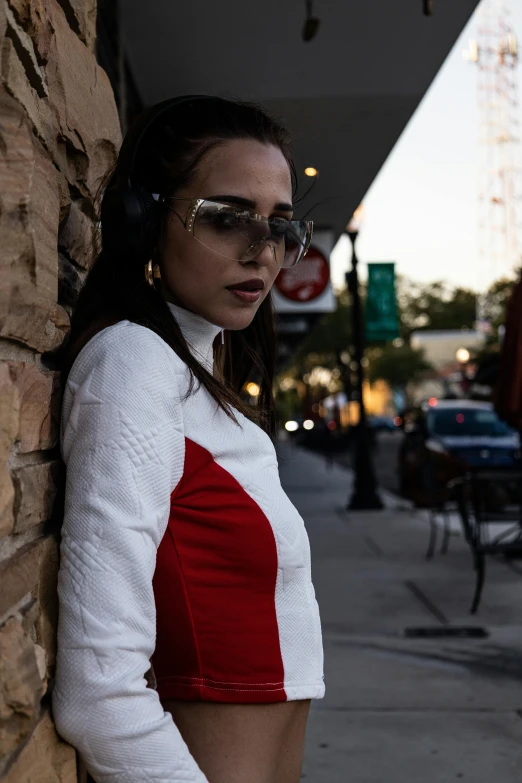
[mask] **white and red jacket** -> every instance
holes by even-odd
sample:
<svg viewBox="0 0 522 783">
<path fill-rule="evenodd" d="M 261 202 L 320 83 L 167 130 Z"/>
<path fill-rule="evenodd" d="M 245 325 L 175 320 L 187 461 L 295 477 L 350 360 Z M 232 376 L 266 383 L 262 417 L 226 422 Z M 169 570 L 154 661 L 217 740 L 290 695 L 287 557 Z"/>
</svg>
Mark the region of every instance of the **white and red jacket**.
<svg viewBox="0 0 522 783">
<path fill-rule="evenodd" d="M 65 390 L 62 421 L 62 453 L 68 469 L 58 588 L 60 605 L 57 666 L 53 700 L 54 717 L 61 735 L 77 747 L 96 783 L 173 783 L 205 780 L 169 714 L 163 711 L 160 698 L 245 703 L 321 698 L 324 693 L 322 641 L 318 609 L 310 575 L 310 550 L 303 520 L 281 487 L 275 450 L 269 436 L 237 411 L 238 426 L 217 405 L 203 386 L 188 395 L 189 371 L 185 363 L 152 331 L 125 320 L 98 333 L 83 349 L 74 363 Z M 195 357 L 212 372 L 214 339 L 221 328 L 179 307 L 170 306 Z M 148 688 L 144 676 L 153 661 L 158 691 Z"/>
</svg>

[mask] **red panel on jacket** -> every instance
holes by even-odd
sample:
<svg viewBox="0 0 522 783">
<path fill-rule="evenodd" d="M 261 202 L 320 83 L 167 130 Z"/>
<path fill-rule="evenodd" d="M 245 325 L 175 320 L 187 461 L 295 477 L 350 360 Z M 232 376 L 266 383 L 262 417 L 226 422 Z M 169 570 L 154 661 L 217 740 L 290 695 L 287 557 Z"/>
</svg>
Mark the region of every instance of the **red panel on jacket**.
<svg viewBox="0 0 522 783">
<path fill-rule="evenodd" d="M 152 661 L 157 679 L 160 698 L 230 702 L 264 702 L 285 701 L 283 662 L 280 649 L 275 603 L 275 591 L 278 565 L 276 544 L 270 523 L 257 504 L 231 475 L 215 462 L 209 451 L 186 438 L 185 466 L 183 476 L 171 498 L 171 511 L 167 530 L 158 550 L 154 587 L 157 615 L 157 644 Z"/>
</svg>

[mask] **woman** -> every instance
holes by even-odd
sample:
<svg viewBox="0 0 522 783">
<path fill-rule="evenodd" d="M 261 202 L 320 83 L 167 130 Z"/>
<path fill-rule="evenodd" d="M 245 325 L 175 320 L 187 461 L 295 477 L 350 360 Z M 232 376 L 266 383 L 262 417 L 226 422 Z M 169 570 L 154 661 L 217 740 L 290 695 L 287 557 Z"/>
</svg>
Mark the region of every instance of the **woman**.
<svg viewBox="0 0 522 783">
<path fill-rule="evenodd" d="M 90 774 L 98 783 L 206 781 L 213 783 L 296 783 L 299 779 L 310 699 L 323 697 L 321 628 L 310 573 L 309 545 L 302 519 L 281 488 L 274 445 L 273 381 L 275 340 L 270 290 L 281 267 L 297 264 L 309 245 L 312 223 L 292 220 L 293 169 L 286 130 L 256 106 L 203 96 L 189 96 L 162 103 L 145 113 L 127 135 L 102 204 L 102 250 L 82 290 L 62 359 L 67 378 L 62 415 L 62 451 L 67 467 L 66 501 L 61 550 L 57 671 L 52 703 L 58 731 L 79 750 Z M 261 382 L 257 408 L 244 405 L 239 393 L 251 377 Z M 157 688 L 149 687 L 151 661 Z"/>
</svg>

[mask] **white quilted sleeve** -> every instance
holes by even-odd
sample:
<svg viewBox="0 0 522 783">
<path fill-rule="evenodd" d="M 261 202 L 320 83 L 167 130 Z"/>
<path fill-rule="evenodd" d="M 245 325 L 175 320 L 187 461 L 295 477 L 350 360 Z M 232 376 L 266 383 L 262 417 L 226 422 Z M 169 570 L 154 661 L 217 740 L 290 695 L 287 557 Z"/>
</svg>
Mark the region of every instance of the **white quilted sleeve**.
<svg viewBox="0 0 522 783">
<path fill-rule="evenodd" d="M 155 645 L 155 605 L 152 586 L 157 550 L 168 521 L 171 493 L 182 475 L 184 459 L 184 435 L 174 356 L 166 344 L 149 329 L 124 321 L 100 332 L 83 348 L 72 369 L 65 392 L 62 422 L 62 453 L 67 466 L 66 493 L 59 578 L 59 620 L 56 677 L 53 695 L 53 713 L 59 733 L 77 749 L 96 783 L 178 783 L 185 781 L 204 783 L 206 779 L 189 752 L 170 715 L 163 710 L 157 693 L 146 686 L 145 674 Z"/>
</svg>

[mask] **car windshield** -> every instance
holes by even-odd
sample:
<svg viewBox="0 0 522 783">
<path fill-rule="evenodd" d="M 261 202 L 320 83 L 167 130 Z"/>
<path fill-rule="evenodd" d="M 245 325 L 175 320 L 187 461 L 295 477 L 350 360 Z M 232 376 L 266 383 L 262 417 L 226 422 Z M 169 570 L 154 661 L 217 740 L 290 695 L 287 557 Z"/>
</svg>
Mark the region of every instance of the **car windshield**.
<svg viewBox="0 0 522 783">
<path fill-rule="evenodd" d="M 485 409 L 459 408 L 430 410 L 428 414 L 428 428 L 432 433 L 443 436 L 478 436 L 499 437 L 513 434 L 514 430 L 498 418 L 494 411 Z"/>
</svg>

